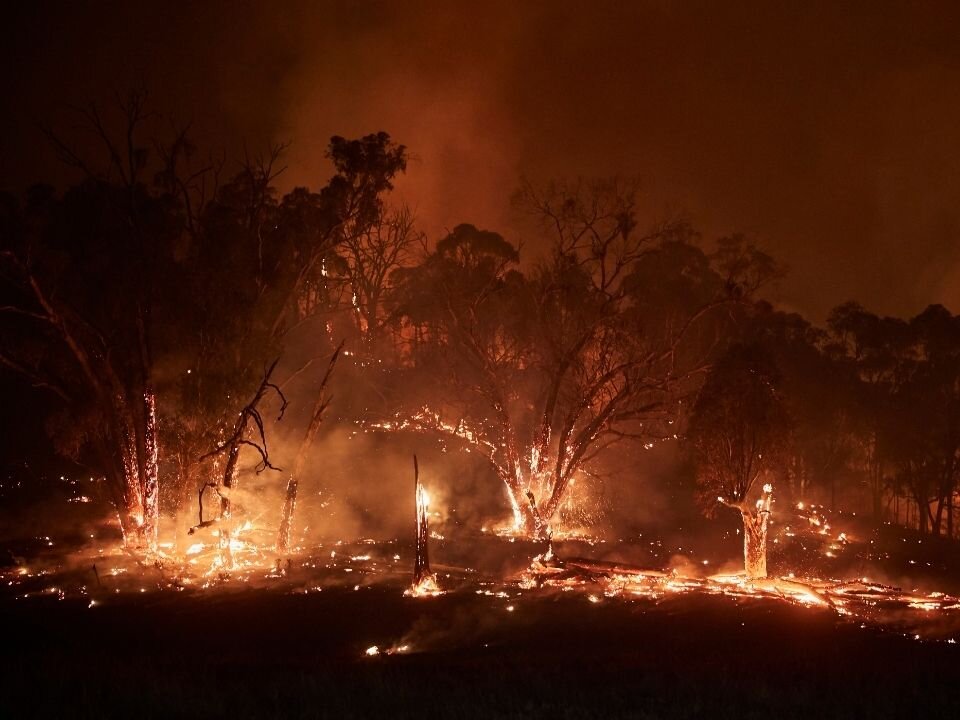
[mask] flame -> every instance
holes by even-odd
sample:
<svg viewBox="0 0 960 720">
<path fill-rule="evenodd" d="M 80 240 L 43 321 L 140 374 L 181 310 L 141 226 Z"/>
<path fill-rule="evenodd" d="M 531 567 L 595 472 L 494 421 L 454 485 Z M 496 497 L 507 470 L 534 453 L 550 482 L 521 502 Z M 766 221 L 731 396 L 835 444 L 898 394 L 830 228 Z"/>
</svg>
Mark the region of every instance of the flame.
<svg viewBox="0 0 960 720">
<path fill-rule="evenodd" d="M 429 496 L 418 477 L 416 484 L 415 496 L 416 500 L 416 540 L 414 574 L 414 582 L 411 587 L 406 590 L 404 594 L 411 597 L 428 597 L 440 595 L 442 591 L 439 587 L 435 574 L 430 571 L 427 550 L 427 544 L 430 536 L 428 524 Z"/>
<path fill-rule="evenodd" d="M 432 573 L 424 576 L 419 582 L 414 584 L 404 592 L 405 596 L 418 598 L 427 597 L 436 597 L 445 593 L 439 586 L 437 582 L 436 575 Z"/>
</svg>

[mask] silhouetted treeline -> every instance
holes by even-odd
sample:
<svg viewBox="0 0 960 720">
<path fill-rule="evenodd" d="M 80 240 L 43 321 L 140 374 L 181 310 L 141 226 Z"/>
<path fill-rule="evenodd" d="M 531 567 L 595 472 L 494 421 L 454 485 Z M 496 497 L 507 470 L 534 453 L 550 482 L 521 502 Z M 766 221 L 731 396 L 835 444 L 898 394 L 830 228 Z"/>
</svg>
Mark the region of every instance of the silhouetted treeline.
<svg viewBox="0 0 960 720">
<path fill-rule="evenodd" d="M 779 489 L 787 491 L 790 501 L 815 500 L 834 508 L 871 512 L 876 521 L 891 521 L 936 534 L 953 536 L 960 454 L 960 318 L 937 304 L 908 320 L 878 316 L 850 301 L 831 311 L 825 328 L 815 327 L 797 314 L 778 312 L 765 303 L 757 303 L 737 326 L 730 350 L 713 371 L 719 377 L 761 378 L 767 391 L 737 406 L 742 425 L 731 432 L 730 413 L 715 414 L 717 402 L 729 405 L 746 397 L 737 382 L 708 383 L 695 414 L 694 434 L 700 439 L 734 435 L 735 447 L 754 441 L 764 459 L 755 463 L 752 470 L 773 478 Z"/>
<path fill-rule="evenodd" d="M 384 132 L 352 140 L 334 137 L 327 148 L 333 175 L 316 190 L 277 191 L 284 148 L 230 167 L 223 161 L 200 161 L 185 132 L 166 143 L 141 140 L 142 99 L 134 95 L 124 107 L 125 142 L 117 144 L 94 112 L 89 117 L 108 161 L 99 166 L 51 136 L 83 179 L 63 192 L 37 186 L 21 197 L 0 197 L 0 364 L 60 401 L 45 425 L 58 450 L 107 479 L 129 540 L 155 545 L 160 507 L 192 515 L 192 500 L 208 486 L 223 496 L 230 487 L 230 453 L 249 452 L 260 471 L 270 467 L 270 420 L 291 405 L 311 406 L 314 400 L 283 396 L 292 376 L 317 374 L 341 339 L 354 362 L 331 382 L 354 421 L 450 435 L 481 453 L 507 491 L 517 529 L 544 536 L 554 521 L 577 522 L 596 465 L 620 443 L 683 442 L 689 427 L 708 504 L 728 485 L 729 501 L 744 502 L 754 479 L 768 476 L 789 501 L 814 500 L 952 536 L 960 441 L 960 320 L 938 305 L 909 320 L 878 317 L 852 302 L 836 307 L 823 329 L 761 300 L 764 286 L 779 273 L 776 263 L 741 235 L 719 239 L 711 248 L 681 219 L 644 226 L 636 211 L 637 186 L 622 180 L 522 183 L 515 202 L 540 228 L 542 252 L 521 264 L 520 248 L 496 232 L 461 223 L 444 238 L 424 238 L 411 209 L 391 203 L 392 181 L 406 169 L 407 151 Z M 253 405 L 250 425 L 235 436 L 236 419 L 259 387 L 276 386 L 278 400 Z M 286 377 L 264 375 L 284 353 Z"/>
</svg>

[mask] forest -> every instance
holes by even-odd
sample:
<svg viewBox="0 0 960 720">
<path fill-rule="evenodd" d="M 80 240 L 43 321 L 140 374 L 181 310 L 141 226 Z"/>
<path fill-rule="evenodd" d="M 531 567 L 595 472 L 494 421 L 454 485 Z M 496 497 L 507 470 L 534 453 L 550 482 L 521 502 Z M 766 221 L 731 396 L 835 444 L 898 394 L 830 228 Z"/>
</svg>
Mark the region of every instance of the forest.
<svg viewBox="0 0 960 720">
<path fill-rule="evenodd" d="M 437 436 L 483 458 L 489 479 L 484 492 L 505 499 L 502 532 L 533 538 L 604 532 L 596 486 L 609 498 L 639 478 L 627 468 L 604 470 L 620 449 L 674 446 L 675 462 L 691 466 L 699 508 L 710 517 L 726 505 L 742 511 L 746 537 L 765 532 L 771 491 L 779 502 L 815 504 L 953 538 L 960 451 L 960 324 L 946 308 L 933 304 L 913 318 L 882 317 L 851 300 L 832 309 L 823 327 L 765 301 L 763 292 L 786 271 L 745 234 L 706 240 L 682 216 L 653 221 L 637 215 L 638 183 L 627 178 L 519 180 L 511 201 L 536 234 L 523 243 L 463 221 L 439 239 L 420 232 L 415 210 L 391 198 L 394 179 L 406 172 L 410 151 L 384 131 L 353 139 L 331 137 L 326 154 L 334 172 L 323 186 L 278 191 L 288 147 L 277 146 L 237 163 L 196 149 L 185 128 L 162 140 L 144 133 L 149 111 L 143 94 L 134 92 L 111 109 L 123 132 L 113 132 L 94 106 L 83 117 L 100 146 L 87 158 L 49 130 L 49 139 L 80 179 L 62 192 L 42 185 L 2 198 L 2 352 L 4 370 L 50 398 L 44 425 L 55 450 L 97 478 L 115 509 L 126 548 L 153 556 L 165 521 L 175 530 L 174 555 L 206 531 L 219 537 L 218 565 L 230 569 L 230 539 L 248 518 L 230 499 L 243 474 L 269 477 L 277 552 L 288 553 L 296 535 L 298 490 L 316 437 L 331 423 Z M 283 457 L 271 449 L 271 436 L 283 432 L 286 439 Z M 335 395 L 336 417 L 324 417 Z"/>
<path fill-rule="evenodd" d="M 536 234 L 522 242 L 462 221 L 442 237 L 426 237 L 412 208 L 392 198 L 393 182 L 407 170 L 411 151 L 385 132 L 328 141 L 331 177 L 319 187 L 277 190 L 290 147 L 277 146 L 239 161 L 199 150 L 185 128 L 160 139 L 144 132 L 151 111 L 136 91 L 117 104 L 109 121 L 93 105 L 82 117 L 99 144 L 86 156 L 50 130 L 47 135 L 79 180 L 61 191 L 42 185 L 2 198 L 2 352 L 3 369 L 46 396 L 44 426 L 56 451 L 97 478 L 116 511 L 124 544 L 141 553 L 156 554 L 163 524 L 175 529 L 175 554 L 212 526 L 223 549 L 245 519 L 230 499 L 243 474 L 268 478 L 278 552 L 287 553 L 296 534 L 298 489 L 312 448 L 330 424 L 435 436 L 482 457 L 490 479 L 484 492 L 503 499 L 503 532 L 539 539 L 576 531 L 603 532 L 596 486 L 601 483 L 608 502 L 638 478 L 627 467 L 607 472 L 611 455 L 672 445 L 676 463 L 692 466 L 698 506 L 709 517 L 725 505 L 740 509 L 748 527 L 762 485 L 770 485 L 781 503 L 813 502 L 935 535 L 953 537 L 960 452 L 960 321 L 940 304 L 910 318 L 880 317 L 852 300 L 835 307 L 822 327 L 766 301 L 763 293 L 787 271 L 746 234 L 704 239 L 684 217 L 646 219 L 637 213 L 639 182 L 624 177 L 518 180 L 511 201 Z M 270 446 L 277 433 L 286 438 L 282 459 Z M 338 397 L 336 417 L 324 417 L 333 395 Z"/>
</svg>

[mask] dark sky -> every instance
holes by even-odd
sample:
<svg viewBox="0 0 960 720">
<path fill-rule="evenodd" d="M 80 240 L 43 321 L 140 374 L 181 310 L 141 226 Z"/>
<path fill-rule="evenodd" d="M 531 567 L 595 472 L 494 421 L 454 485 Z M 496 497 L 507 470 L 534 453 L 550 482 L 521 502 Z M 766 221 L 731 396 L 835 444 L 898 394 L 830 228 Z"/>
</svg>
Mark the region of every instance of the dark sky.
<svg viewBox="0 0 960 720">
<path fill-rule="evenodd" d="M 36 117 L 63 129 L 73 124 L 66 104 L 108 100 L 114 89 L 149 87 L 154 108 L 179 121 L 192 119 L 199 142 L 236 153 L 243 142 L 254 149 L 276 140 L 293 141 L 282 185 L 323 183 L 330 173 L 322 153 L 330 134 L 354 136 L 384 128 L 417 156 L 400 188 L 433 234 L 466 220 L 516 237 L 507 201 L 520 176 L 639 174 L 651 219 L 683 210 L 708 236 L 740 230 L 753 234 L 792 271 L 774 295 L 783 304 L 820 320 L 832 305 L 854 298 L 881 313 L 910 314 L 935 301 L 960 312 L 960 2 L 608 2 L 299 3 L 295 2 L 34 3 L 3 18 L 2 96 L 8 107 L 0 143 L 1 184 L 10 189 L 62 174 L 33 124 Z"/>
</svg>

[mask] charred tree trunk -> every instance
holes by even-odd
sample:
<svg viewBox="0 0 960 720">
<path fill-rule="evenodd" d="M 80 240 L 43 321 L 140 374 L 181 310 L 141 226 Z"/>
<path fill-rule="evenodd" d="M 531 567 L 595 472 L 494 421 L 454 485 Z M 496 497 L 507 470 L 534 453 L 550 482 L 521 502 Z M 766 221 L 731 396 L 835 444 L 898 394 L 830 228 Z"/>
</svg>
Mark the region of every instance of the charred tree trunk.
<svg viewBox="0 0 960 720">
<path fill-rule="evenodd" d="M 521 532 L 525 534 L 532 530 L 532 521 L 523 498 L 523 493 L 513 478 L 502 478 L 505 485 L 513 519 L 513 530 L 516 532 Z"/>
<path fill-rule="evenodd" d="M 429 537 L 428 514 L 428 500 L 419 479 L 419 469 L 416 455 L 414 455 L 416 518 L 416 527 L 414 565 L 414 586 L 419 587 L 431 574 L 429 560 L 428 541 Z"/>
<path fill-rule="evenodd" d="M 105 435 L 98 435 L 95 439 L 95 449 L 103 470 L 117 515 L 124 546 L 130 548 L 136 547 L 135 539 L 138 531 L 141 515 L 137 512 L 139 508 L 131 503 L 126 465 L 120 453 L 120 444 L 114 440 L 112 433 L 109 429 Z"/>
<path fill-rule="evenodd" d="M 114 440 L 120 459 L 124 490 L 124 507 L 126 516 L 130 519 L 130 527 L 124 529 L 124 543 L 129 548 L 141 547 L 144 514 L 143 497 L 140 479 L 136 441 L 136 430 L 129 413 L 124 397 L 119 394 L 114 398 L 112 409 L 113 415 L 112 421 Z"/>
<path fill-rule="evenodd" d="M 947 518 L 947 534 L 950 539 L 953 539 L 954 535 L 954 526 L 953 522 L 954 506 L 954 493 L 952 490 L 948 501 Z"/>
<path fill-rule="evenodd" d="M 218 542 L 220 567 L 225 570 L 233 569 L 234 565 L 232 553 L 232 543 L 233 529 L 231 491 L 235 485 L 242 441 L 246 428 L 246 415 L 242 415 L 238 430 L 229 445 L 227 460 L 221 482 L 221 486 L 217 489 L 220 503 L 218 525 Z"/>
<path fill-rule="evenodd" d="M 278 531 L 277 550 L 281 553 L 288 553 L 290 549 L 292 540 L 292 524 L 297 500 L 299 477 L 303 465 L 298 452 L 298 458 L 288 479 L 281 514 L 281 519 Z"/>
<path fill-rule="evenodd" d="M 278 533 L 277 548 L 280 553 L 288 553 L 291 545 L 293 519 L 296 507 L 299 480 L 309 451 L 319 431 L 325 410 L 329 405 L 331 399 L 326 393 L 326 388 L 344 344 L 342 341 L 332 355 L 325 374 L 321 382 L 316 402 L 306 431 L 297 453 L 291 473 L 288 479 L 281 514 L 281 519 Z"/>
<path fill-rule="evenodd" d="M 884 468 L 882 462 L 878 459 L 875 463 L 872 498 L 874 518 L 875 522 L 879 524 L 883 520 L 882 505 L 882 500 L 884 492 Z"/>
<path fill-rule="evenodd" d="M 757 501 L 755 508 L 750 508 L 745 504 L 740 508 L 744 527 L 744 562 L 746 575 L 750 578 L 765 578 L 767 574 L 767 543 L 768 527 L 772 494 L 772 488 L 768 483 L 763 489 L 761 499 Z"/>
<path fill-rule="evenodd" d="M 143 528 L 143 537 L 147 550 L 153 554 L 157 550 L 159 523 L 159 457 L 158 434 L 155 393 L 149 385 L 144 392 L 143 404 L 145 423 L 143 438 L 144 452 L 141 475 L 144 519 Z"/>
<path fill-rule="evenodd" d="M 414 455 L 415 496 L 416 506 L 415 540 L 413 578 L 413 584 L 405 593 L 405 595 L 417 597 L 438 595 L 442 592 L 438 586 L 436 576 L 431 572 L 429 560 L 428 542 L 429 538 L 428 513 L 429 500 L 419 478 L 419 469 L 416 455 Z"/>
</svg>

